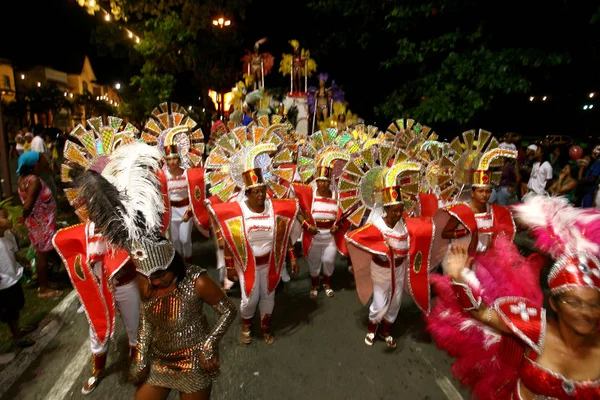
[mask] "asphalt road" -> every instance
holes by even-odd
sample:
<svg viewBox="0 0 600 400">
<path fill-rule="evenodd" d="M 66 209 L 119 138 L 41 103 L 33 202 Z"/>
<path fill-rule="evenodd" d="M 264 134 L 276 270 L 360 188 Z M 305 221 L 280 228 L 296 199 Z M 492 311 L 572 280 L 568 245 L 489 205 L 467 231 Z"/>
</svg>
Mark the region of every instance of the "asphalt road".
<svg viewBox="0 0 600 400">
<path fill-rule="evenodd" d="M 451 360 L 432 343 L 426 333 L 420 313 L 409 297 L 405 295 L 402 308 L 392 332 L 398 338 L 398 349 L 390 352 L 381 340 L 371 348 L 364 344 L 368 311 L 359 301 L 352 287 L 352 278 L 347 271 L 345 260 L 338 259 L 332 285 L 336 292 L 334 298 L 327 298 L 321 290 L 316 301 L 309 298 L 309 278 L 306 264 L 300 259 L 300 276 L 286 285 L 283 291 L 277 294 L 273 322 L 275 343 L 269 347 L 261 341 L 257 318 L 253 330 L 254 340 L 249 346 L 239 343 L 240 325 L 237 320 L 221 343 L 221 375 L 213 388 L 212 400 L 230 399 L 328 399 L 432 399 L 468 399 L 468 393 L 452 377 L 450 370 Z M 127 363 L 127 340 L 123 325 L 119 322 L 116 335 L 109 351 L 107 376 L 92 394 L 84 397 L 80 391 L 91 370 L 88 330 L 88 323 L 84 314 L 77 314 L 78 301 L 74 301 L 61 316 L 63 324 L 59 331 L 22 374 L 6 391 L 2 399 L 32 400 L 37 399 L 132 399 L 135 389 L 126 379 Z M 194 261 L 208 269 L 211 277 L 217 279 L 212 241 L 199 241 L 194 243 Z M 239 305 L 239 290 L 229 294 Z M 208 307 L 204 309 L 214 322 L 214 313 Z M 179 394 L 172 392 L 169 399 L 177 399 Z"/>
</svg>

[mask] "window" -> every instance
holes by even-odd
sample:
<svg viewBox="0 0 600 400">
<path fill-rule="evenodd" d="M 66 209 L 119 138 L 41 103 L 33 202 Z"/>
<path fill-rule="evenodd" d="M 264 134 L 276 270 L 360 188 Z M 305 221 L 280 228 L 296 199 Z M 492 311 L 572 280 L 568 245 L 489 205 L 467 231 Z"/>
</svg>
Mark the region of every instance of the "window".
<svg viewBox="0 0 600 400">
<path fill-rule="evenodd" d="M 85 80 L 82 84 L 83 93 L 89 92 L 88 88 L 88 84 Z"/>
<path fill-rule="evenodd" d="M 9 76 L 5 75 L 4 76 L 4 88 L 10 90 L 11 88 L 11 84 Z"/>
</svg>

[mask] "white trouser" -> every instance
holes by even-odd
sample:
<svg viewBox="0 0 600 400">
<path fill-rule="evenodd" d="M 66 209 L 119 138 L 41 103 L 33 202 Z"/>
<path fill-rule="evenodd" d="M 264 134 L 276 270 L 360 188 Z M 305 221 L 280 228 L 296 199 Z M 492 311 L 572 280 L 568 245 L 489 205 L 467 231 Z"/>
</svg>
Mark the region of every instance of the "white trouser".
<svg viewBox="0 0 600 400">
<path fill-rule="evenodd" d="M 268 290 L 268 280 L 269 264 L 256 266 L 256 277 L 253 289 L 250 297 L 245 291 L 245 285 L 243 273 L 238 273 L 241 287 L 242 299 L 240 305 L 240 313 L 242 318 L 249 319 L 254 317 L 258 305 L 261 317 L 267 314 L 272 314 L 274 308 L 275 294 L 275 289 L 269 295 Z"/>
<path fill-rule="evenodd" d="M 334 272 L 336 253 L 337 255 L 337 247 L 334 239 L 332 235 L 316 234 L 312 242 L 311 247 L 307 256 L 307 261 L 311 277 L 319 277 L 321 270 L 321 264 L 323 267 L 323 276 L 331 276 Z"/>
<path fill-rule="evenodd" d="M 401 305 L 402 295 L 404 288 L 405 270 L 404 266 L 395 268 L 395 289 L 393 298 L 390 299 L 392 284 L 392 275 L 390 269 L 381 267 L 373 262 L 371 262 L 371 276 L 373 287 L 373 300 L 370 307 L 369 320 L 379 324 L 383 318 L 392 324 L 396 319 Z"/>
<path fill-rule="evenodd" d="M 136 346 L 137 340 L 140 305 L 140 299 L 137 278 L 130 283 L 120 286 L 115 286 L 115 291 L 114 295 L 116 304 L 126 329 L 130 346 Z M 109 339 L 103 346 L 99 341 L 92 327 L 90 326 L 90 333 L 91 349 L 93 354 L 105 353 L 108 351 Z"/>
<path fill-rule="evenodd" d="M 171 240 L 176 251 L 180 253 L 184 258 L 192 256 L 192 239 L 191 241 L 193 222 L 191 218 L 186 222 L 181 222 L 188 209 L 186 205 L 185 207 L 171 207 L 171 217 L 170 230 Z"/>
</svg>

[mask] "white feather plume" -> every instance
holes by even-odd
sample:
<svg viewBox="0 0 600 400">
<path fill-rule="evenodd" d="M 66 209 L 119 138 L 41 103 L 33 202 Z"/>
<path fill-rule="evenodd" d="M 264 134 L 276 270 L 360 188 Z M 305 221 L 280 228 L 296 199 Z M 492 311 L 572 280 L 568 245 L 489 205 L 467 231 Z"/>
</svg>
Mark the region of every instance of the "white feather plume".
<svg viewBox="0 0 600 400">
<path fill-rule="evenodd" d="M 119 147 L 112 155 L 102 174 L 108 181 L 116 187 L 123 196 L 123 204 L 125 209 L 123 215 L 124 222 L 129 232 L 129 240 L 147 240 L 159 233 L 162 226 L 162 216 L 165 211 L 165 204 L 160 189 L 160 183 L 156 173 L 160 169 L 162 156 L 157 147 L 150 146 L 144 143 L 138 142 Z"/>
</svg>

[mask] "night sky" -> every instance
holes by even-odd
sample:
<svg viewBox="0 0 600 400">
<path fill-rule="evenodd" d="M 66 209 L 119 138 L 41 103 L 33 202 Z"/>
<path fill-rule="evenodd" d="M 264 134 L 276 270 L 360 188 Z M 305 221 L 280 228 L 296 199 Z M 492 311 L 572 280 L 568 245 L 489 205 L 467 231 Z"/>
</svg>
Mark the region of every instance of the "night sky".
<svg viewBox="0 0 600 400">
<path fill-rule="evenodd" d="M 598 136 L 600 111 L 584 113 L 580 108 L 585 102 L 585 95 L 591 91 L 600 92 L 600 23 L 590 27 L 589 22 L 595 1 L 552 1 L 564 7 L 564 13 L 546 12 L 542 1 L 520 2 L 531 9 L 539 17 L 533 20 L 513 8 L 507 7 L 505 15 L 498 15 L 494 27 L 498 40 L 504 43 L 532 44 L 552 50 L 569 52 L 572 64 L 552 71 L 542 71 L 534 77 L 534 94 L 548 94 L 554 101 L 544 104 L 529 104 L 527 96 L 509 97 L 500 100 L 492 110 L 481 114 L 468 127 L 451 124 L 430 124 L 437 130 L 454 134 L 469 128 L 484 127 L 494 132 L 518 131 L 535 134 L 558 133 L 584 136 L 593 135 Z M 117 81 L 125 81 L 135 72 L 125 59 L 114 59 L 97 51 L 91 40 L 95 24 L 102 23 L 97 17 L 90 16 L 73 0 L 47 0 L 34 2 L 8 1 L 3 3 L 2 40 L 0 57 L 11 59 L 16 69 L 23 69 L 38 65 L 48 65 L 60 70 L 71 72 L 79 67 L 84 54 L 89 56 L 99 82 L 110 84 Z M 276 72 L 282 52 L 290 52 L 289 39 L 298 39 L 302 46 L 310 49 L 325 35 L 342 35 L 351 27 L 341 18 L 329 21 L 316 19 L 302 2 L 296 2 L 294 12 L 283 11 L 281 1 L 257 1 L 247 11 L 247 21 L 233 21 L 233 29 L 239 29 L 245 36 L 245 45 L 238 50 L 240 59 L 244 54 L 244 48 L 250 49 L 255 41 L 262 37 L 269 37 L 269 42 L 262 48 L 275 56 L 275 71 L 267 79 L 267 87 L 283 86 L 290 82 Z M 381 129 L 390 122 L 375 118 L 373 108 L 395 82 L 367 57 L 357 57 L 358 51 L 339 50 L 326 54 L 315 54 L 319 72 L 325 71 L 343 87 L 351 109 L 369 122 L 376 122 Z M 378 50 L 375 43 L 367 52 Z M 311 23 L 298 23 L 293 21 L 307 21 Z"/>
</svg>

